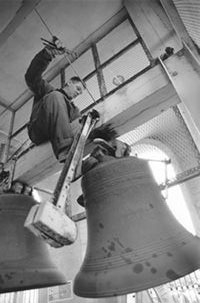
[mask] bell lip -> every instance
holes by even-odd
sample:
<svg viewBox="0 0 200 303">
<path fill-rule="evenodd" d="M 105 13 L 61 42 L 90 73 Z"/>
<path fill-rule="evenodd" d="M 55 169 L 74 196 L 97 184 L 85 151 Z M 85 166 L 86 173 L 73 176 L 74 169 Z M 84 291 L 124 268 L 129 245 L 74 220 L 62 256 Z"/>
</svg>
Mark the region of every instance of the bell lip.
<svg viewBox="0 0 200 303">
<path fill-rule="evenodd" d="M 145 287 L 138 287 L 134 289 L 131 285 L 131 288 L 129 289 L 126 288 L 126 289 L 118 291 L 110 291 L 110 290 L 106 292 L 107 291 L 101 292 L 89 292 L 81 290 L 82 291 L 78 290 L 78 285 L 76 285 L 76 279 L 78 279 L 78 277 L 76 277 L 74 282 L 73 289 L 74 294 L 79 297 L 88 298 L 104 298 L 115 297 L 123 295 L 128 295 L 128 294 L 140 292 L 151 288 L 159 286 L 164 285 L 167 283 L 173 282 L 171 280 L 163 281 L 162 281 L 159 283 L 150 284 L 152 283 L 150 281 L 148 287 L 145 283 Z M 176 280 L 172 280 L 175 281 L 191 273 L 197 269 L 194 270 L 183 274 L 181 274 Z"/>
<path fill-rule="evenodd" d="M 55 282 L 53 283 L 44 283 L 43 285 L 39 284 L 36 284 L 32 286 L 33 285 L 29 286 L 23 286 L 21 287 L 20 285 L 20 288 L 18 287 L 4 288 L 6 289 L 0 288 L 0 294 L 12 292 L 24 291 L 25 290 L 38 289 L 50 287 L 56 286 L 63 285 L 67 284 L 67 282 L 61 282 L 59 283 Z"/>
<path fill-rule="evenodd" d="M 40 271 L 39 268 L 36 272 L 36 270 L 30 270 L 28 271 L 24 270 L 18 271 L 13 277 L 15 278 L 5 280 L 5 282 L 6 283 L 0 284 L 0 293 L 2 293 L 20 291 L 26 290 L 43 288 L 55 286 L 67 284 L 67 281 L 63 273 L 58 271 L 55 267 L 55 269 L 45 270 Z M 7 276 L 9 276 L 9 272 L 7 272 Z M 1 271 L 1 275 L 2 277 L 2 273 Z"/>
</svg>

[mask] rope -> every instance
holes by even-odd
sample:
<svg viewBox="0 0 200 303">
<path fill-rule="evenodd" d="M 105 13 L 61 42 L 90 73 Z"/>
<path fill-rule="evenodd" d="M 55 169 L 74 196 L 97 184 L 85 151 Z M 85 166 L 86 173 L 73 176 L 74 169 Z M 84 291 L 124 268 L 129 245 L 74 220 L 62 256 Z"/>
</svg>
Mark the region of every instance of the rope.
<svg viewBox="0 0 200 303">
<path fill-rule="evenodd" d="M 34 9 L 35 11 L 39 17 L 41 21 L 45 27 L 52 37 L 54 37 L 53 33 L 52 32 L 48 26 L 47 24 L 39 13 L 35 7 Z"/>
<path fill-rule="evenodd" d="M 75 74 L 79 77 L 84 88 L 85 88 L 92 100 L 95 104 L 97 103 L 93 96 L 89 90 L 86 86 L 84 82 L 79 75 L 77 71 L 73 66 L 72 62 L 71 61 L 66 54 L 65 52 L 64 57 L 67 61 Z M 55 37 L 47 24 L 44 20 L 42 16 L 39 13 L 36 8 L 34 9 L 35 11 L 39 17 L 41 21 L 49 33 L 52 37 L 53 38 Z"/>
</svg>

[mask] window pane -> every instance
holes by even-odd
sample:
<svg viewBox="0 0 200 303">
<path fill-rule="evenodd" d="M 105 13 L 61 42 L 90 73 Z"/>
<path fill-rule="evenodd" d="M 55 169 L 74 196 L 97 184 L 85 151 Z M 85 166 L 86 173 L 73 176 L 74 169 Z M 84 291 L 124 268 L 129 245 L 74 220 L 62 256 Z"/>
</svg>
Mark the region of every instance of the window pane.
<svg viewBox="0 0 200 303">
<path fill-rule="evenodd" d="M 10 155 L 11 155 L 23 145 L 23 150 L 24 150 L 30 146 L 31 142 L 28 136 L 27 128 L 26 128 L 23 130 L 17 135 L 11 139 L 11 142 L 9 151 Z"/>
<path fill-rule="evenodd" d="M 82 110 L 95 102 L 93 101 L 92 97 L 89 94 L 87 90 L 85 89 L 82 95 L 78 96 L 75 100 L 74 103 L 78 106 L 80 110 Z M 95 100 L 98 100 L 100 97 L 99 87 L 98 85 L 97 76 L 95 75 L 87 81 L 86 80 L 86 84 L 87 88 Z"/>
<path fill-rule="evenodd" d="M 77 76 L 76 72 L 77 74 L 78 72 L 78 76 L 82 78 L 82 79 L 91 72 L 95 69 L 94 61 L 93 58 L 92 54 L 91 49 L 90 49 L 82 55 L 76 60 L 72 63 L 72 67 L 70 66 L 69 66 L 65 69 L 66 81 L 67 81 L 73 76 Z M 73 67 L 73 69 L 71 68 Z M 66 60 L 67 62 L 67 59 Z"/>
<path fill-rule="evenodd" d="M 126 20 L 113 30 L 101 40 L 97 43 L 97 47 L 99 54 L 101 63 L 105 62 L 108 59 L 112 57 L 121 50 L 123 49 L 129 44 L 134 41 L 137 37 L 133 29 L 128 20 Z"/>
<path fill-rule="evenodd" d="M 13 132 L 17 131 L 20 128 L 29 121 L 31 113 L 33 101 L 33 98 L 30 99 L 30 100 L 23 105 L 20 109 L 16 111 L 14 121 Z"/>
<path fill-rule="evenodd" d="M 56 76 L 50 83 L 50 84 L 56 88 L 57 90 L 57 88 L 61 88 L 61 78 L 60 74 Z"/>
<path fill-rule="evenodd" d="M 104 76 L 107 89 L 109 91 L 115 88 L 116 88 L 117 83 L 116 82 L 116 78 L 121 80 L 121 82 L 125 81 L 142 70 L 149 65 L 149 61 L 141 45 L 139 44 L 138 44 L 103 69 L 103 74 Z"/>
</svg>

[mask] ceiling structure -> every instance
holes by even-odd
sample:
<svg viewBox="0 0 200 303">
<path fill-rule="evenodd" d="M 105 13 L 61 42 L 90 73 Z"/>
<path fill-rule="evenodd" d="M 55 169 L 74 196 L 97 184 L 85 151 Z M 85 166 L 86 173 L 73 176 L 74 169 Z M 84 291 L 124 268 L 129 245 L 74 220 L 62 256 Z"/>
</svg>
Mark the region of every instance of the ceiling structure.
<svg viewBox="0 0 200 303">
<path fill-rule="evenodd" d="M 24 79 L 24 75 L 29 64 L 34 55 L 42 48 L 41 36 L 49 41 L 52 37 L 42 22 L 37 12 L 41 15 L 53 35 L 57 35 L 68 49 L 72 50 L 114 15 L 122 8 L 122 4 L 120 0 L 98 1 L 63 1 L 65 0 L 53 1 L 49 0 L 45 1 L 13 1 L 8 1 L 0 1 L 0 16 L 1 22 L 0 45 L 0 109 L 1 118 L 0 127 L 1 131 L 8 132 L 8 128 L 4 124 L 5 111 L 8 107 L 8 111 L 16 110 L 24 100 L 24 94 L 30 97 L 30 92 L 27 92 L 27 88 Z"/>
<path fill-rule="evenodd" d="M 195 53 L 198 57 L 200 18 L 200 5 L 198 0 L 167 1 L 134 0 L 135 11 L 133 20 L 142 39 L 138 38 L 142 46 L 146 43 L 151 52 L 144 57 L 137 57 L 137 62 L 151 61 L 144 64 L 144 73 L 138 74 L 130 81 L 119 87 L 119 91 L 114 91 L 113 95 L 108 96 L 111 105 L 105 103 L 104 112 L 117 112 L 115 116 L 109 118 L 114 124 L 120 135 L 122 140 L 133 146 L 133 152 L 139 152 L 142 145 L 154 142 L 161 149 L 164 145 L 167 151 L 174 150 L 170 157 L 179 158 L 177 165 L 177 174 L 181 174 L 185 171 L 198 167 L 200 160 L 196 135 L 192 133 L 192 126 L 183 119 L 180 103 L 182 99 L 177 92 L 177 86 L 173 84 L 166 74 L 161 72 L 155 62 L 156 58 L 163 54 L 166 46 L 171 45 L 177 53 L 183 47 L 181 38 L 190 45 L 190 38 L 196 44 Z M 25 129 L 10 141 L 10 137 L 28 122 L 32 103 L 32 93 L 27 89 L 24 79 L 24 75 L 31 60 L 38 51 L 43 47 L 41 37 L 50 40 L 52 34 L 58 36 L 65 46 L 71 50 L 75 50 L 80 57 L 92 44 L 96 43 L 127 17 L 131 15 L 130 11 L 126 14 L 131 1 L 112 0 L 8 0 L 0 0 L 0 144 L 2 153 L 6 145 L 9 149 L 9 154 L 14 153 L 27 137 Z M 41 190 L 41 196 L 45 199 L 49 197 L 53 191 L 60 172 L 49 174 L 44 170 L 48 177 L 34 182 L 35 187 Z M 198 233 L 200 229 L 199 214 L 194 214 L 199 207 L 199 177 L 194 180 L 187 182 L 188 188 L 192 193 L 189 200 L 194 202 L 193 212 L 193 219 L 199 227 L 196 228 Z M 47 71 L 45 76 L 48 80 L 53 81 L 57 84 L 57 77 L 62 69 L 67 67 L 67 61 L 62 58 L 56 58 Z M 135 116 L 128 115 L 128 104 L 132 98 L 142 101 L 134 106 Z M 154 32 L 143 28 L 140 13 L 142 9 Z M 158 106 L 156 111 L 146 116 L 139 114 L 147 108 L 149 103 L 153 107 Z M 84 77 L 89 65 L 87 65 L 87 57 L 83 57 L 82 68 L 79 72 Z M 74 192 L 72 192 L 72 200 L 76 200 L 80 192 L 80 185 L 74 184 Z M 127 102 L 122 109 L 124 117 L 117 115 L 118 102 Z M 72 205 L 73 215 L 84 211 L 81 207 Z M 166 104 L 161 106 L 153 100 L 160 100 L 161 96 Z M 164 23 L 163 28 L 159 30 L 159 18 Z M 112 79 L 118 75 L 112 66 Z M 122 122 L 129 119 L 129 125 L 122 126 Z M 92 93 L 96 97 L 96 92 L 89 82 Z M 151 85 L 157 89 L 159 93 L 154 94 Z M 160 35 L 160 44 L 153 38 Z M 173 62 L 165 64 L 172 70 Z M 175 12 L 170 6 L 175 5 L 177 15 L 175 17 Z M 82 235 L 84 244 L 86 246 L 85 235 Z M 158 90 L 157 82 L 162 81 Z M 150 68 L 150 70 L 146 70 L 148 63 Z M 145 96 L 144 91 L 150 89 Z M 177 16 L 181 19 L 177 23 Z"/>
</svg>

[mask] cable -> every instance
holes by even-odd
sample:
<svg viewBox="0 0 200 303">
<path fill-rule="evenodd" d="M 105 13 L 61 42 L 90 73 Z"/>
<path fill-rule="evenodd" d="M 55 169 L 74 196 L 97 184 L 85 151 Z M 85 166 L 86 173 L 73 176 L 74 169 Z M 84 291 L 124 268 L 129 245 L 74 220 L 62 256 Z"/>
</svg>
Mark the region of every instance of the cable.
<svg viewBox="0 0 200 303">
<path fill-rule="evenodd" d="M 84 88 L 85 88 L 92 99 L 92 100 L 95 104 L 97 103 L 93 96 L 86 86 L 86 85 L 81 78 L 76 70 L 73 66 L 71 60 L 66 56 L 68 55 L 64 54 L 65 59 L 67 60 L 75 74 L 81 79 L 81 82 Z"/>
<path fill-rule="evenodd" d="M 54 36 L 52 32 L 48 26 L 47 24 L 39 13 L 35 7 L 34 9 L 35 11 L 39 17 L 42 23 L 43 23 L 47 30 L 50 34 L 53 38 Z"/>
</svg>

